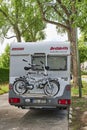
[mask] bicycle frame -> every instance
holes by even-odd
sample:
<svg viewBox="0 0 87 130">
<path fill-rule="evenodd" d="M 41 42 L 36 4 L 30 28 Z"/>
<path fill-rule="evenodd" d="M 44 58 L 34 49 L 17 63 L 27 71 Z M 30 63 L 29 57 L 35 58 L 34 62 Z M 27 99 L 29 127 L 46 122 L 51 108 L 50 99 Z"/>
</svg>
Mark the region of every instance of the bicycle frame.
<svg viewBox="0 0 87 130">
<path fill-rule="evenodd" d="M 43 77 L 39 79 L 36 78 L 36 75 L 35 77 L 31 76 L 33 74 L 29 72 L 31 71 L 27 72 L 27 73 L 25 77 L 25 78 L 28 82 L 29 84 L 33 84 L 35 88 L 35 85 L 38 89 L 40 85 L 43 85 L 43 88 L 45 84 L 48 83 L 49 84 L 49 79 L 46 67 L 47 67 L 49 66 L 45 66 L 41 60 L 41 62 L 42 66 L 44 70 L 44 71 L 45 72 L 41 73 Z M 26 61 L 24 58 L 23 61 L 27 62 L 29 61 Z M 30 66 L 30 63 L 29 64 Z M 32 64 L 32 66 L 33 66 L 33 65 Z M 32 70 L 32 67 L 31 68 Z M 49 85 L 49 86 L 50 86 L 51 85 Z"/>
</svg>

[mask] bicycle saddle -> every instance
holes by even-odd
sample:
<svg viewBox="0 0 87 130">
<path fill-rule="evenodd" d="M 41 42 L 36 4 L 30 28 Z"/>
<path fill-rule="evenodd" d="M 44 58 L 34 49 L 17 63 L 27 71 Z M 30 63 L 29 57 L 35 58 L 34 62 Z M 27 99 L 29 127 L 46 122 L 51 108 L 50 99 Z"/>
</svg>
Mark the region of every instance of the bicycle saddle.
<svg viewBox="0 0 87 130">
<path fill-rule="evenodd" d="M 24 67 L 25 70 L 27 70 L 31 69 L 31 67 Z"/>
</svg>

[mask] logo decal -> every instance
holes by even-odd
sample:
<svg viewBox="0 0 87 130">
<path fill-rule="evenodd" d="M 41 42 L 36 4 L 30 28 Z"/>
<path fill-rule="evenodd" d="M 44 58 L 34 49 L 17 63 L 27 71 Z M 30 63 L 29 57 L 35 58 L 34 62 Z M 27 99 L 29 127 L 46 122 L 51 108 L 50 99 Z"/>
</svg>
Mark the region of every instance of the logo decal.
<svg viewBox="0 0 87 130">
<path fill-rule="evenodd" d="M 24 50 L 24 48 L 12 48 L 12 51 L 20 50 Z"/>
<path fill-rule="evenodd" d="M 50 50 L 53 51 L 64 50 L 68 50 L 68 47 L 51 47 Z"/>
</svg>

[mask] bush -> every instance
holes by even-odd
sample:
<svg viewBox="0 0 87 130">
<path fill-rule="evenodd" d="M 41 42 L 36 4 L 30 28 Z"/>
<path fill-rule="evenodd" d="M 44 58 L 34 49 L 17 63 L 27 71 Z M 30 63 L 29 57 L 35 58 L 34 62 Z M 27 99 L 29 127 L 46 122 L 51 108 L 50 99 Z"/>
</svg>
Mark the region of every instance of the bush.
<svg viewBox="0 0 87 130">
<path fill-rule="evenodd" d="M 87 71 L 81 71 L 81 75 L 87 75 Z"/>
<path fill-rule="evenodd" d="M 0 67 L 4 67 L 2 68 L 6 67 L 4 68 L 9 68 L 10 56 L 10 48 L 8 44 L 5 49 L 4 53 L 2 53 L 2 55 L 0 57 Z"/>
<path fill-rule="evenodd" d="M 3 83 L 8 83 L 9 81 L 9 69 L 5 68 L 0 68 L 0 84 Z"/>
<path fill-rule="evenodd" d="M 0 95 L 8 92 L 9 90 L 9 85 L 7 84 L 1 84 L 0 87 Z"/>
</svg>

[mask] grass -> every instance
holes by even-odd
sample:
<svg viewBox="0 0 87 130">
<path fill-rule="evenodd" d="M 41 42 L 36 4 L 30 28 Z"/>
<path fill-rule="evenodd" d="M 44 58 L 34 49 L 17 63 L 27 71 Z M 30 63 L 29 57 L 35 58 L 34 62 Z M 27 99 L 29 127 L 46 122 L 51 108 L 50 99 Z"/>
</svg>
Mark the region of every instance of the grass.
<svg viewBox="0 0 87 130">
<path fill-rule="evenodd" d="M 0 85 L 0 95 L 8 92 L 9 91 L 8 82 L 7 84 L 5 83 L 6 84 L 3 83 L 1 84 Z"/>
<path fill-rule="evenodd" d="M 72 107 L 73 111 L 72 118 L 72 124 L 71 122 L 70 126 L 72 129 L 73 130 L 81 130 L 81 128 L 87 125 L 87 123 L 84 119 L 84 121 L 82 121 L 82 117 L 84 112 L 87 111 L 87 97 L 84 97 L 80 98 L 76 96 L 72 97 Z"/>
<path fill-rule="evenodd" d="M 79 89 L 77 88 L 72 87 L 71 93 L 72 97 L 72 102 L 71 106 L 73 110 L 73 116 L 72 114 L 73 119 L 72 117 L 72 124 L 71 122 L 70 126 L 72 129 L 73 130 L 81 130 L 82 127 L 87 126 L 87 121 L 84 121 L 83 123 L 82 118 L 84 112 L 87 111 L 87 82 L 83 81 L 82 84 L 83 84 L 82 93 L 82 98 L 79 98 Z"/>
<path fill-rule="evenodd" d="M 82 82 L 83 85 L 82 90 L 82 94 L 83 96 L 87 95 L 87 82 L 83 81 Z M 73 96 L 78 96 L 79 94 L 79 88 L 77 87 L 72 87 L 71 94 Z"/>
</svg>

